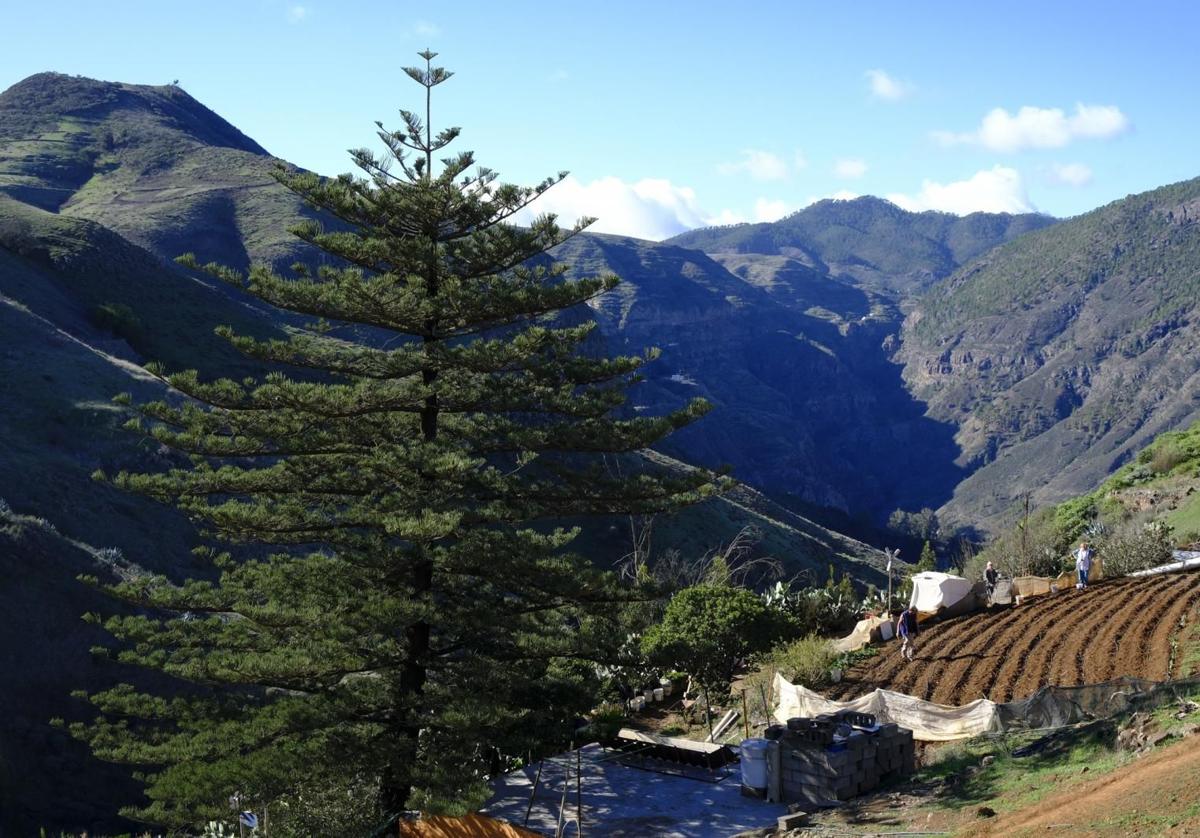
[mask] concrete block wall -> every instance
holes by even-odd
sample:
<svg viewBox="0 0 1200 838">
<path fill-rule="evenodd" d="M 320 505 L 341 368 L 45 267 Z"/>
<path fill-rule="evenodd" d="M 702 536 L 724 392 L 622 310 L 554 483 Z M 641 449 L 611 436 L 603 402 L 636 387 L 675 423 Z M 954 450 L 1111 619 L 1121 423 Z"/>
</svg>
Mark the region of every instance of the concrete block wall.
<svg viewBox="0 0 1200 838">
<path fill-rule="evenodd" d="M 767 734 L 779 740 L 782 799 L 786 802 L 849 799 L 873 790 L 883 781 L 894 776 L 910 776 L 915 771 L 915 748 L 911 731 L 892 724 L 877 725 L 874 718 L 863 714 L 842 714 L 838 716 L 790 719 L 787 726 L 775 726 Z"/>
</svg>

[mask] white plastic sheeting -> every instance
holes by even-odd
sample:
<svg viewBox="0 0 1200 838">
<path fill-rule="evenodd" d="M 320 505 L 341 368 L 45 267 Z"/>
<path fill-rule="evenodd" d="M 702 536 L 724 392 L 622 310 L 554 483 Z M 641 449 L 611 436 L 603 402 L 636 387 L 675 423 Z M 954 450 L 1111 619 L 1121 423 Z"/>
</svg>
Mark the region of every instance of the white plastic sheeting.
<svg viewBox="0 0 1200 838">
<path fill-rule="evenodd" d="M 879 689 L 851 701 L 840 702 L 827 699 L 801 685 L 792 684 L 776 673 L 774 689 L 777 700 L 775 719 L 781 724 L 793 717 L 811 717 L 824 713 L 833 713 L 844 709 L 873 714 L 881 722 L 893 722 L 911 730 L 915 739 L 923 741 L 947 741 L 970 738 L 983 733 L 1000 731 L 1001 727 L 996 703 L 986 699 L 980 699 L 958 707 L 937 704 L 900 693 Z"/>
<path fill-rule="evenodd" d="M 833 648 L 840 653 L 855 651 L 874 641 L 891 640 L 893 633 L 893 624 L 889 618 L 872 616 L 859 621 L 852 632 L 845 637 L 832 641 Z"/>
<path fill-rule="evenodd" d="M 1171 563 L 1140 571 L 1132 572 L 1129 576 L 1138 576 L 1155 575 L 1170 572 L 1200 568 L 1200 551 L 1173 551 L 1173 557 L 1177 560 Z"/>
<path fill-rule="evenodd" d="M 918 612 L 935 613 L 940 609 L 952 607 L 972 594 L 973 583 L 961 577 L 933 571 L 928 571 L 912 575 L 913 591 L 909 604 L 916 607 Z"/>
</svg>

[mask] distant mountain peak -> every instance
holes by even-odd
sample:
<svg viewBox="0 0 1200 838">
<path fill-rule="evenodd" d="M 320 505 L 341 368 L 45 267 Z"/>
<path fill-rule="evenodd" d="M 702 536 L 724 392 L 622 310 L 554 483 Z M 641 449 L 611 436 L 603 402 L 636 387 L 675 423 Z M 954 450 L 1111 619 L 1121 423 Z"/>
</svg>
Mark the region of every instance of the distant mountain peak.
<svg viewBox="0 0 1200 838">
<path fill-rule="evenodd" d="M 53 72 L 42 72 L 28 77 L 0 93 L 0 139 L 24 139 L 40 134 L 64 118 L 104 121 L 112 119 L 134 120 L 184 136 L 204 145 L 229 148 L 265 156 L 269 154 L 264 148 L 175 84 L 154 86 L 105 81 Z"/>
</svg>

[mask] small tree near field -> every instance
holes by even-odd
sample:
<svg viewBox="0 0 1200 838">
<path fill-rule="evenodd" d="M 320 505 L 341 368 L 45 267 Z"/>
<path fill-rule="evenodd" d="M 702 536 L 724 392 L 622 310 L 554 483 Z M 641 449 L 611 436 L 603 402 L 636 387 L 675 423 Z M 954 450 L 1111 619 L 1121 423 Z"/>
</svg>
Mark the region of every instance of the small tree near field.
<svg viewBox="0 0 1200 838">
<path fill-rule="evenodd" d="M 760 597 L 746 589 L 723 585 L 702 584 L 679 591 L 672 598 L 660 623 L 654 626 L 643 636 L 642 649 L 648 659 L 664 667 L 677 668 L 688 674 L 712 697 L 720 698 L 725 695 L 740 662 L 754 654 L 769 649 L 779 635 L 779 622 Z"/>
</svg>

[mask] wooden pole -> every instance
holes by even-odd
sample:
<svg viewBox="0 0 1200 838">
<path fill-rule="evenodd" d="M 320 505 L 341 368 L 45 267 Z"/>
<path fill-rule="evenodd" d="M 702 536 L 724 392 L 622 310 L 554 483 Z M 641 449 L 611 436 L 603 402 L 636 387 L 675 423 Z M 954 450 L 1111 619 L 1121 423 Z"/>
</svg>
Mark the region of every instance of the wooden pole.
<svg viewBox="0 0 1200 838">
<path fill-rule="evenodd" d="M 561 838 L 563 832 L 566 801 L 568 798 L 570 778 L 570 764 L 569 759 L 566 763 L 564 782 L 559 811 L 556 825 L 555 838 Z"/>
<path fill-rule="evenodd" d="M 741 698 L 743 710 L 743 714 L 745 738 L 749 739 L 751 735 L 750 730 L 750 722 L 748 710 L 748 706 L 746 696 L 746 688 L 741 688 Z"/>
<path fill-rule="evenodd" d="M 1021 530 L 1021 548 L 1023 568 L 1023 573 L 1029 573 L 1029 565 L 1027 549 L 1027 537 L 1030 509 L 1030 501 L 1031 493 L 1027 491 L 1024 495 L 1024 518 Z"/>
<path fill-rule="evenodd" d="M 543 760 L 539 760 L 535 778 L 531 789 L 531 793 L 529 802 L 523 823 L 523 826 L 527 826 L 540 778 L 544 762 Z"/>
<path fill-rule="evenodd" d="M 887 564 L 888 585 L 886 609 L 885 610 L 889 620 L 891 616 L 892 602 L 892 596 L 893 574 L 892 567 L 895 554 L 892 550 L 887 550 L 888 561 Z"/>
<path fill-rule="evenodd" d="M 760 683 L 759 686 L 760 695 L 763 701 L 764 715 L 766 716 L 768 725 L 770 724 L 772 718 L 767 695 L 764 685 Z"/>
<path fill-rule="evenodd" d="M 711 713 L 711 706 L 706 688 L 702 692 L 704 697 L 705 703 L 706 722 L 710 733 L 709 742 L 714 741 L 714 737 Z"/>
</svg>

